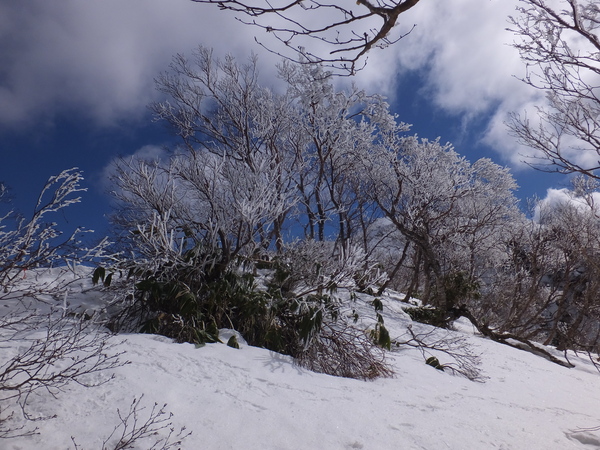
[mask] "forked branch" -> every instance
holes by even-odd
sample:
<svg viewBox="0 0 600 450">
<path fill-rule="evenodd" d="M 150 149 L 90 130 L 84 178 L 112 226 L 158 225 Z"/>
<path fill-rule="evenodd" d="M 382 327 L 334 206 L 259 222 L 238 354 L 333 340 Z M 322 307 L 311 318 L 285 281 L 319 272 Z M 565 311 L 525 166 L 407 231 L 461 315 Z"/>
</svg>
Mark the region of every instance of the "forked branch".
<svg viewBox="0 0 600 450">
<path fill-rule="evenodd" d="M 394 33 L 393 29 L 398 23 L 399 16 L 417 4 L 420 0 L 399 0 L 388 2 L 377 0 L 357 0 L 355 5 L 351 2 L 340 1 L 332 3 L 325 3 L 319 0 L 296 0 L 280 5 L 273 4 L 268 0 L 191 0 L 196 2 L 214 4 L 223 10 L 227 10 L 243 14 L 236 18 L 243 23 L 256 26 L 273 35 L 287 49 L 283 51 L 276 51 L 271 44 L 263 44 L 262 40 L 256 39 L 259 44 L 268 50 L 294 62 L 319 62 L 340 74 L 353 75 L 366 65 L 366 55 L 372 48 L 384 48 L 397 42 L 411 32 L 415 24 L 402 32 Z M 319 50 L 307 50 L 311 47 Z"/>
</svg>

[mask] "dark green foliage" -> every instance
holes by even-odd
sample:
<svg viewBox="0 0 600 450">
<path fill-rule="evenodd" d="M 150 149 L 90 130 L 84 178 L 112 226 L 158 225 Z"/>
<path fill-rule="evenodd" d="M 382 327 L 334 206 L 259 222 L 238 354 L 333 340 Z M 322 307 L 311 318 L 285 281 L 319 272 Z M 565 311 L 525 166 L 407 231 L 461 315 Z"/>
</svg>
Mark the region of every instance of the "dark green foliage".
<svg viewBox="0 0 600 450">
<path fill-rule="evenodd" d="M 384 311 L 383 310 L 383 304 L 380 298 L 375 298 L 371 303 L 373 306 L 376 312 Z"/>
<path fill-rule="evenodd" d="M 445 367 L 443 364 L 441 364 L 437 358 L 433 356 L 432 356 L 428 358 L 427 357 L 426 364 L 431 366 L 439 370 L 444 371 Z"/>
<path fill-rule="evenodd" d="M 447 313 L 441 309 L 428 306 L 422 306 L 418 307 L 405 308 L 403 309 L 411 318 L 414 321 L 443 328 L 448 328 L 448 320 Z"/>
<path fill-rule="evenodd" d="M 465 272 L 455 272 L 444 276 L 444 287 L 446 299 L 446 309 L 438 308 L 431 306 L 423 306 L 411 308 L 404 308 L 404 310 L 411 318 L 414 321 L 442 328 L 448 328 L 453 320 L 458 317 L 457 313 L 468 299 L 479 299 L 479 283 L 470 279 Z"/>
<path fill-rule="evenodd" d="M 375 344 L 384 349 L 391 350 L 392 341 L 388 330 L 384 325 L 384 321 L 383 317 L 380 313 L 383 309 L 383 304 L 379 298 L 375 298 L 371 303 L 373 305 L 376 312 L 377 322 L 374 330 L 371 330 L 370 334 Z"/>
<path fill-rule="evenodd" d="M 448 310 L 458 306 L 467 300 L 472 299 L 478 299 L 480 296 L 479 292 L 480 286 L 478 282 L 470 279 L 466 273 L 461 271 L 448 274 L 444 279 L 444 286 L 446 297 L 446 301 Z"/>
<path fill-rule="evenodd" d="M 99 281 L 102 277 L 103 280 L 105 274 L 105 270 L 103 267 L 99 267 L 94 270 L 92 279 L 93 285 L 97 285 Z"/>
<path fill-rule="evenodd" d="M 178 273 L 171 272 L 175 278 L 164 282 L 151 275 L 135 284 L 137 300 L 144 308 L 148 317 L 142 321 L 141 331 L 162 334 L 175 339 L 180 342 L 190 342 L 198 344 L 218 341 L 218 328 L 233 328 L 248 335 L 248 340 L 259 340 L 265 333 L 264 327 L 268 319 L 268 295 L 255 291 L 252 275 L 246 274 L 242 276 L 227 271 L 219 278 L 208 279 L 186 277 L 185 268 Z"/>
<path fill-rule="evenodd" d="M 204 270 L 186 262 L 192 259 L 188 258 L 179 264 L 166 264 L 153 271 L 146 270 L 142 267 L 133 267 L 128 274 L 136 279 L 133 303 L 121 317 L 114 319 L 112 328 L 117 331 L 126 323 L 132 324 L 134 329 L 144 332 L 164 335 L 180 342 L 189 342 L 201 345 L 207 343 L 219 342 L 219 328 L 231 328 L 241 333 L 249 344 L 293 356 L 299 355 L 319 333 L 324 321 L 337 321 L 338 314 L 338 304 L 327 295 L 310 294 L 303 297 L 294 297 L 284 288 L 289 275 L 282 270 L 275 270 L 267 291 L 258 289 L 253 274 L 245 272 L 238 272 L 234 268 L 220 271 L 213 265 Z M 98 271 L 97 279 L 101 279 L 103 271 Z M 204 261 L 210 258 L 200 258 Z"/>
<path fill-rule="evenodd" d="M 330 282 L 325 289 L 304 289 L 304 294 L 297 294 L 294 288 L 298 285 L 310 287 L 308 271 L 300 277 L 292 271 L 286 263 L 277 261 L 270 264 L 270 277 L 265 281 L 266 289 L 256 285 L 252 261 L 243 260 L 243 270 L 232 263 L 222 266 L 212 263 L 200 264 L 199 261 L 216 261 L 210 256 L 202 257 L 196 249 L 194 255 L 182 261 L 166 263 L 150 271 L 141 265 L 128 271 L 135 281 L 131 304 L 121 316 L 113 318 L 111 330 L 127 329 L 164 335 L 180 342 L 190 342 L 200 346 L 206 343 L 220 342 L 218 329 L 224 328 L 233 329 L 240 333 L 249 344 L 292 356 L 298 364 L 309 369 L 333 375 L 367 379 L 390 375 L 390 370 L 384 363 L 383 348 L 390 348 L 392 342 L 380 316 L 376 343 L 362 330 L 349 326 L 345 316 L 341 317 L 339 300 L 323 291 L 331 292 L 336 288 Z M 237 341 L 229 339 L 228 345 L 238 348 Z M 315 264 L 312 269 L 320 273 L 322 266 Z"/>
<path fill-rule="evenodd" d="M 107 275 L 106 276 L 106 272 L 105 268 L 100 266 L 95 269 L 93 273 L 92 279 L 93 285 L 97 285 L 101 280 L 105 287 L 109 287 L 111 285 L 113 273 L 112 272 Z"/>
<path fill-rule="evenodd" d="M 241 348 L 240 347 L 240 346 L 235 335 L 234 335 L 230 337 L 227 343 L 227 346 L 237 349 Z"/>
<path fill-rule="evenodd" d="M 339 315 L 337 303 L 328 296 L 322 295 L 309 295 L 303 298 L 279 298 L 271 304 L 269 308 L 271 316 L 270 318 L 272 326 L 268 329 L 264 339 L 260 345 L 266 348 L 296 357 L 306 350 L 319 335 L 325 323 L 332 323 L 336 321 Z"/>
<path fill-rule="evenodd" d="M 376 324 L 375 330 L 371 330 L 371 335 L 377 345 L 382 348 L 389 350 L 391 350 L 391 338 L 389 332 L 386 328 L 382 322 Z"/>
</svg>

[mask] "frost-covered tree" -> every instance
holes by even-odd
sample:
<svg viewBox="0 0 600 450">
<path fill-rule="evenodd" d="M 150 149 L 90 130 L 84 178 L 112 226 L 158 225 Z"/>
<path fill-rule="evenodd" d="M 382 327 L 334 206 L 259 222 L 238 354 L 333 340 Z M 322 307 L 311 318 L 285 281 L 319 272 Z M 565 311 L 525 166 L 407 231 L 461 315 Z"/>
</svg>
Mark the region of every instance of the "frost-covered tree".
<svg viewBox="0 0 600 450">
<path fill-rule="evenodd" d="M 506 241 L 513 233 L 513 224 L 523 218 L 518 206 L 518 200 L 514 195 L 517 185 L 509 170 L 494 163 L 490 159 L 482 158 L 471 164 L 467 163 L 467 181 L 462 187 L 462 196 L 458 201 L 456 214 L 450 214 L 448 228 L 453 231 L 445 246 L 445 252 L 449 257 L 453 272 L 464 272 L 471 280 L 481 280 L 497 265 Z"/>
<path fill-rule="evenodd" d="M 317 64 L 300 65 L 285 63 L 280 66 L 280 77 L 286 84 L 285 93 L 277 94 L 259 84 L 255 57 L 242 67 L 231 57 L 221 61 L 214 59 L 210 50 L 199 47 L 192 62 L 180 55 L 175 58 L 170 71 L 158 79 L 158 88 L 168 96 L 165 101 L 154 104 L 153 108 L 159 118 L 166 121 L 182 139 L 183 149 L 190 167 L 206 165 L 206 154 L 212 154 L 222 167 L 236 164 L 236 171 L 258 177 L 269 171 L 269 186 L 289 208 L 280 209 L 276 217 L 252 225 L 261 230 L 260 243 L 267 249 L 274 241 L 277 249 L 282 250 L 284 228 L 288 230 L 297 222 L 302 227 L 306 238 L 319 240 L 334 239 L 343 250 L 355 235 L 363 234 L 375 216 L 373 208 L 367 205 L 357 164 L 370 147 L 387 135 L 400 133 L 408 128 L 405 124 L 398 124 L 381 96 L 367 94 L 353 86 L 347 90 L 335 90 L 330 74 Z"/>
<path fill-rule="evenodd" d="M 222 272 L 234 258 L 251 254 L 260 247 L 275 220 L 288 210 L 293 199 L 278 190 L 278 171 L 270 158 L 260 153 L 249 156 L 248 160 L 227 159 L 208 152 L 193 151 L 173 156 L 169 162 L 147 161 L 137 159 L 123 160 L 117 163 L 114 179 L 116 196 L 121 204 L 120 213 L 116 217 L 120 224 L 132 232 L 136 251 L 160 264 L 164 262 L 184 259 L 184 254 L 195 248 L 202 249 L 202 254 L 213 259 L 213 268 Z"/>
<path fill-rule="evenodd" d="M 222 62 L 213 59 L 210 51 L 200 47 L 193 62 L 177 56 L 171 71 L 158 80 L 159 88 L 168 95 L 165 101 L 152 106 L 158 117 L 166 121 L 181 139 L 181 144 L 160 160 L 147 160 L 139 156 L 117 162 L 113 177 L 119 208 L 116 219 L 128 238 L 135 259 L 126 262 L 138 282 L 122 297 L 125 313 L 114 320 L 114 329 L 131 326 L 161 333 L 182 341 L 203 342 L 217 339 L 218 327 L 235 327 L 251 343 L 296 356 L 304 365 L 323 354 L 328 345 L 336 346 L 351 325 L 339 310 L 341 300 L 335 296 L 335 290 L 363 288 L 377 282 L 379 274 L 364 245 L 365 239 L 355 239 L 374 217 L 376 209 L 366 196 L 358 164 L 373 145 L 379 145 L 383 134 L 396 134 L 407 128 L 388 113 L 388 106 L 379 96 L 370 96 L 356 89 L 339 92 L 334 89 L 331 77 L 316 65 L 297 66 L 281 65 L 281 76 L 288 87 L 281 95 L 259 85 L 255 59 L 240 67 L 231 57 Z M 261 290 L 252 282 L 259 269 L 271 269 Z M 357 350 L 350 347 L 331 351 L 331 356 Z M 367 364 L 375 344 L 364 346 Z M 335 362 L 326 372 L 335 371 Z M 354 337 L 365 335 L 358 329 Z"/>
<path fill-rule="evenodd" d="M 523 79 L 525 83 L 544 92 L 546 96 L 546 104 L 538 107 L 534 117 L 514 114 L 509 124 L 511 130 L 523 144 L 537 151 L 533 161 L 534 166 L 543 170 L 564 173 L 580 173 L 593 178 L 599 178 L 600 160 L 600 47 L 600 8 L 595 0 L 562 0 L 555 2 L 544 0 L 521 0 L 517 15 L 510 18 L 512 30 L 520 39 L 514 43 L 526 65 L 527 72 Z"/>
<path fill-rule="evenodd" d="M 385 216 L 413 247 L 416 256 L 414 270 L 424 275 L 423 299 L 446 311 L 456 306 L 448 291 L 448 283 L 457 273 L 464 273 L 467 283 L 481 279 L 493 259 L 493 250 L 501 241 L 499 237 L 518 213 L 514 191 L 516 184 L 507 170 L 486 159 L 482 159 L 472 164 L 458 155 L 450 145 L 443 145 L 436 141 L 418 140 L 415 136 L 399 140 L 397 147 L 381 148 L 366 162 L 365 171 L 370 180 L 373 198 Z"/>
<path fill-rule="evenodd" d="M 227 168 L 223 165 L 236 164 L 241 174 L 258 177 L 269 171 L 269 189 L 277 192 L 281 202 L 287 204 L 270 223 L 256 223 L 257 228 L 262 228 L 261 243 L 267 247 L 272 238 L 280 249 L 283 242 L 283 225 L 294 203 L 290 199 L 291 191 L 295 189 L 296 183 L 293 174 L 301 169 L 301 152 L 305 138 L 296 126 L 298 121 L 288 99 L 259 84 L 256 58 L 252 57 L 246 65 L 240 65 L 229 55 L 224 61 L 214 59 L 209 49 L 199 47 L 194 53 L 192 62 L 181 55 L 175 57 L 169 72 L 160 76 L 157 81 L 158 88 L 167 95 L 167 100 L 151 105 L 158 118 L 167 122 L 180 137 L 189 157 L 188 162 L 200 166 L 204 164 L 204 151 L 216 156 L 209 165 L 222 164 L 217 162 L 219 158 L 223 161 L 222 169 L 231 172 L 233 168 Z"/>
<path fill-rule="evenodd" d="M 297 177 L 300 200 L 307 219 L 307 237 L 321 241 L 329 237 L 326 228 L 331 230 L 342 248 L 346 248 L 352 238 L 358 233 L 364 233 L 372 218 L 371 209 L 366 203 L 368 197 L 364 195 L 360 171 L 362 158 L 383 136 L 402 133 L 410 128 L 405 124 L 396 122 L 396 118 L 389 112 L 389 106 L 381 96 L 371 95 L 353 85 L 347 90 L 336 90 L 329 74 L 319 64 L 303 65 L 284 63 L 280 68 L 280 75 L 288 85 L 287 96 L 297 102 L 299 123 L 297 125 L 307 139 L 302 152 L 303 163 Z"/>
<path fill-rule="evenodd" d="M 268 248 L 269 244 L 268 233 L 277 219 L 289 211 L 294 201 L 289 191 L 280 191 L 281 171 L 270 155 L 259 152 L 249 156 L 247 160 L 226 159 L 209 153 L 192 152 L 173 159 L 173 168 L 180 192 L 185 192 L 179 219 L 187 230 L 204 229 L 206 233 L 218 239 L 218 245 L 228 261 L 241 252 L 252 253 L 260 246 Z"/>
<path fill-rule="evenodd" d="M 511 314 L 507 316 L 504 327 L 508 329 L 519 330 L 521 334 L 529 333 L 547 344 L 553 344 L 565 348 L 581 348 L 592 349 L 597 345 L 600 331 L 597 326 L 599 306 L 597 299 L 599 272 L 598 257 L 600 253 L 600 223 L 597 206 L 592 200 L 598 193 L 586 197 L 581 191 L 563 189 L 557 201 L 540 201 L 536 206 L 534 219 L 528 227 L 536 232 L 527 246 L 520 247 L 519 263 L 522 267 L 520 281 L 515 286 L 530 286 L 528 290 L 518 292 L 521 302 L 512 306 Z"/>
</svg>

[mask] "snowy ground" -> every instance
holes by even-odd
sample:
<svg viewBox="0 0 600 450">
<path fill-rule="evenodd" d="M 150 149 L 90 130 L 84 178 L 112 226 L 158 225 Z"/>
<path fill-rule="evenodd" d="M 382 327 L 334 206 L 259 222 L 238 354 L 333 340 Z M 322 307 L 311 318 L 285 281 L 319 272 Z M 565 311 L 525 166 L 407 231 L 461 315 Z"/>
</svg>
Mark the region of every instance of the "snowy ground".
<svg viewBox="0 0 600 450">
<path fill-rule="evenodd" d="M 100 386 L 88 388 L 73 383 L 55 398 L 42 392 L 30 398 L 30 412 L 56 418 L 36 422 L 39 434 L 28 437 L 0 440 L 0 448 L 10 450 L 45 449 L 74 449 L 73 436 L 79 449 L 99 449 L 119 421 L 117 411 L 126 412 L 135 397 L 147 408 L 139 413 L 141 418 L 149 413 L 154 403 L 166 404 L 174 427 L 184 426 L 193 433 L 183 442 L 182 449 L 376 449 L 583 449 L 600 448 L 600 431 L 584 430 L 600 425 L 600 376 L 588 359 L 572 356 L 573 370 L 559 366 L 540 357 L 493 342 L 475 334 L 469 323 L 461 322 L 457 330 L 481 357 L 481 367 L 485 382 L 476 382 L 427 366 L 419 349 L 407 348 L 389 354 L 388 359 L 396 371 L 393 378 L 364 381 L 339 378 L 310 372 L 294 365 L 289 357 L 245 345 L 238 350 L 219 343 L 198 348 L 190 344 L 176 344 L 163 337 L 150 335 L 123 335 L 112 337 L 130 364 L 114 369 L 114 379 Z M 384 316 L 392 337 L 403 333 L 410 321 L 401 311 L 398 299 L 385 297 Z M 0 349 L 0 365 L 24 343 L 13 343 Z M 71 304 L 82 302 L 93 303 L 85 293 L 70 297 Z M 151 441 L 143 441 L 135 448 L 148 449 Z M 7 301 L 1 311 L 10 310 L 11 303 Z"/>
</svg>

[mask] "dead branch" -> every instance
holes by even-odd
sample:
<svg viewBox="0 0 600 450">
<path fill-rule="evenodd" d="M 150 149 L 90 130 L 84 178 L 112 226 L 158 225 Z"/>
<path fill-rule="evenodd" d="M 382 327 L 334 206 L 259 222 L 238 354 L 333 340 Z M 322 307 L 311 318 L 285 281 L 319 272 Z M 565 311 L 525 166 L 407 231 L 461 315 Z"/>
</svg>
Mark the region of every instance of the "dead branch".
<svg viewBox="0 0 600 450">
<path fill-rule="evenodd" d="M 493 330 L 486 324 L 481 323 L 465 308 L 461 308 L 456 310 L 460 315 L 468 318 L 478 331 L 483 335 L 496 342 L 504 344 L 517 349 L 528 351 L 544 358 L 556 364 L 569 368 L 575 367 L 572 363 L 559 359 L 543 348 L 530 340 L 508 332 L 497 332 Z"/>
<path fill-rule="evenodd" d="M 219 9 L 232 11 L 248 18 L 236 17 L 240 22 L 260 28 L 271 35 L 286 48 L 286 52 L 275 51 L 269 44 L 263 44 L 260 40 L 255 38 L 259 44 L 269 51 L 292 61 L 304 63 L 317 62 L 334 69 L 340 74 L 353 75 L 366 65 L 366 55 L 372 48 L 384 48 L 397 42 L 411 32 L 415 25 L 402 33 L 394 34 L 393 30 L 398 23 L 399 16 L 415 6 L 420 0 L 399 0 L 388 2 L 377 0 L 357 0 L 355 7 L 352 2 L 325 3 L 319 0 L 296 0 L 280 5 L 274 5 L 268 0 L 191 0 L 198 3 L 216 4 Z M 318 53 L 308 49 L 308 44 L 312 43 L 329 49 Z M 318 21 L 324 16 L 332 18 L 324 23 Z M 373 27 L 373 19 L 379 19 L 380 23 Z"/>
<path fill-rule="evenodd" d="M 337 376 L 367 380 L 383 377 L 389 377 L 393 375 L 393 371 L 385 362 L 385 352 L 371 340 L 367 336 L 362 330 L 347 324 L 339 322 L 324 324 L 319 335 L 314 338 L 306 350 L 296 357 L 296 361 L 299 365 L 315 372 Z"/>
<path fill-rule="evenodd" d="M 446 331 L 442 337 L 438 336 L 443 330 L 436 328 L 424 333 L 416 333 L 411 326 L 407 326 L 407 333 L 410 338 L 398 338 L 392 341 L 393 347 L 398 348 L 406 345 L 419 349 L 423 355 L 424 359 L 433 356 L 434 353 L 442 353 L 452 358 L 453 363 L 445 363 L 439 366 L 461 375 L 472 381 L 476 381 L 481 382 L 485 380 L 479 368 L 480 360 L 480 356 L 474 353 L 464 337 Z"/>
<path fill-rule="evenodd" d="M 118 408 L 117 412 L 120 422 L 103 442 L 101 450 L 123 450 L 137 448 L 145 440 L 154 439 L 152 446 L 147 446 L 151 443 L 146 442 L 144 448 L 151 450 L 167 450 L 178 448 L 182 443 L 192 432 L 187 432 L 184 426 L 175 434 L 175 429 L 171 420 L 174 414 L 165 412 L 166 404 L 160 407 L 155 402 L 146 419 L 142 418 L 141 413 L 148 407 L 142 407 L 141 403 L 144 396 L 142 394 L 139 399 L 134 397 L 127 413 L 123 415 Z M 82 450 L 72 435 L 71 439 L 76 450 Z M 159 436 L 166 431 L 166 437 Z M 170 442 L 172 437 L 176 440 Z"/>
<path fill-rule="evenodd" d="M 108 376 L 103 379 L 92 381 L 90 376 L 128 364 L 120 359 L 123 352 L 114 352 L 114 346 L 109 340 L 110 335 L 97 329 L 94 324 L 51 313 L 42 317 L 32 313 L 23 317 L 13 316 L 0 319 L 0 341 L 6 349 L 19 344 L 25 344 L 25 348 L 9 359 L 0 362 L 0 408 L 6 412 L 4 417 L 0 416 L 0 436 L 11 437 L 22 435 L 22 426 L 13 425 L 16 411 L 20 411 L 23 418 L 30 420 L 44 419 L 47 417 L 32 417 L 28 408 L 30 396 L 40 390 L 55 398 L 69 384 L 73 382 L 87 387 L 96 386 L 110 380 L 113 376 Z"/>
</svg>

